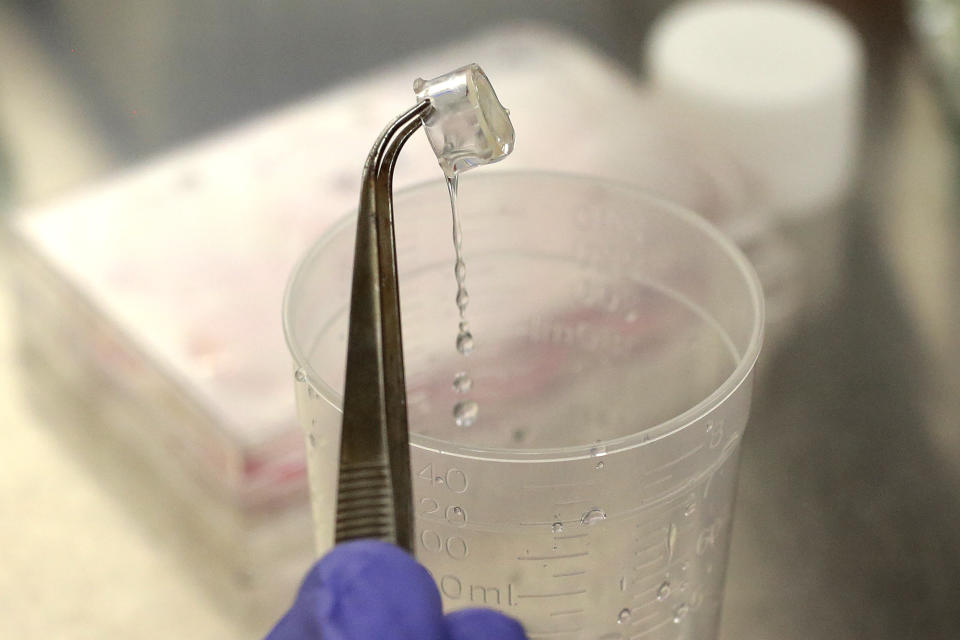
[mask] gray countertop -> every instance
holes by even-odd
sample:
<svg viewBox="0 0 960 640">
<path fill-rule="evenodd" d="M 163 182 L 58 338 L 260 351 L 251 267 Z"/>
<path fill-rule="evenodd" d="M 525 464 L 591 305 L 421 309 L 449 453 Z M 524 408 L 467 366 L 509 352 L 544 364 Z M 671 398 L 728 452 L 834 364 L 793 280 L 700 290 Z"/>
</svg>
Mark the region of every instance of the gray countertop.
<svg viewBox="0 0 960 640">
<path fill-rule="evenodd" d="M 868 133 L 863 181 L 846 213 L 848 226 L 840 296 L 835 305 L 805 322 L 775 356 L 765 379 L 760 380 L 742 456 L 742 469 L 729 572 L 724 638 L 960 638 L 960 345 L 960 211 L 956 198 L 956 144 L 915 61 L 907 58 L 892 79 L 887 112 L 877 117 Z"/>
</svg>

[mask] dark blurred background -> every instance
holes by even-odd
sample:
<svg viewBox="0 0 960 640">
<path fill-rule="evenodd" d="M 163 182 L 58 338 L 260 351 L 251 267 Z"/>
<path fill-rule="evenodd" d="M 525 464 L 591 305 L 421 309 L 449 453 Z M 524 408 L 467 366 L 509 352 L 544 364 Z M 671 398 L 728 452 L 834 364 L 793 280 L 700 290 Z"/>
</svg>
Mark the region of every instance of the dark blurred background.
<svg viewBox="0 0 960 640">
<path fill-rule="evenodd" d="M 167 2 L 91 0 L 7 0 L 2 14 L 7 43 L 6 65 L 20 66 L 10 58 L 33 55 L 49 76 L 41 80 L 63 85 L 52 97 L 69 96 L 70 104 L 57 105 L 65 117 L 87 126 L 108 166 L 115 167 L 158 153 L 208 132 L 297 99 L 421 49 L 453 41 L 493 25 L 531 19 L 566 28 L 582 36 L 630 69 L 639 70 L 641 42 L 650 24 L 671 0 L 577 2 L 536 0 L 521 3 L 497 0 L 469 3 L 433 1 L 377 2 L 274 1 L 247 2 L 171 0 Z M 905 7 L 899 0 L 840 0 L 830 3 L 853 20 L 865 37 L 877 74 L 888 72 L 906 36 Z M 45 95 L 37 95 L 39 105 L 17 105 L 26 112 L 44 107 Z M 18 92 L 17 84 L 5 79 L 3 91 Z M 8 118 L 7 131 L 24 125 Z M 63 152 L 50 143 L 51 158 Z M 55 189 L 55 176 L 43 181 Z"/>
</svg>

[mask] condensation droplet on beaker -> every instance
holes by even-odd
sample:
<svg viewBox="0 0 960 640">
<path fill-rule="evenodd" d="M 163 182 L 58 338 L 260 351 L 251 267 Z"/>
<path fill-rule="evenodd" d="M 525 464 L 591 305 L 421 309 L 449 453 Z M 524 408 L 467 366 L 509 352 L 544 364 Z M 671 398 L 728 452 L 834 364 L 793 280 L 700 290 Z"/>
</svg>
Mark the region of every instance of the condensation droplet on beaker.
<svg viewBox="0 0 960 640">
<path fill-rule="evenodd" d="M 600 457 L 606 455 L 606 446 L 601 444 L 597 444 L 590 448 L 590 455 L 593 457 Z"/>
<path fill-rule="evenodd" d="M 688 517 L 692 515 L 696 510 L 696 503 L 692 502 L 687 504 L 685 508 L 683 513 L 684 517 Z"/>
<path fill-rule="evenodd" d="M 417 77 L 413 83 L 413 89 L 416 94 L 422 91 L 426 85 L 426 81 L 422 78 Z"/>
<path fill-rule="evenodd" d="M 295 372 L 295 379 L 300 382 L 306 382 L 306 373 L 304 369 L 298 368 Z"/>
<path fill-rule="evenodd" d="M 662 601 L 666 599 L 670 596 L 671 592 L 671 586 L 669 581 L 664 581 L 659 587 L 657 591 L 657 600 Z"/>
<path fill-rule="evenodd" d="M 595 466 L 594 465 L 595 470 L 602 470 L 604 467 L 604 462 L 602 461 L 598 461 Z"/>
<path fill-rule="evenodd" d="M 668 529 L 666 541 L 666 544 L 668 559 L 672 558 L 675 550 L 678 532 L 675 524 L 671 522 Z"/>
<path fill-rule="evenodd" d="M 552 524 L 552 531 L 554 534 L 558 534 L 563 532 L 563 526 L 562 522 L 558 521 Z"/>
<path fill-rule="evenodd" d="M 672 621 L 678 624 L 683 620 L 688 612 L 689 608 L 687 604 L 682 603 L 674 609 Z"/>
<path fill-rule="evenodd" d="M 685 561 L 681 563 L 679 568 L 681 572 L 685 572 L 687 571 L 689 567 L 689 563 Z"/>
<path fill-rule="evenodd" d="M 522 429 L 515 429 L 512 434 L 512 438 L 514 442 L 522 442 L 526 437 L 526 431 Z"/>
<path fill-rule="evenodd" d="M 584 514 L 581 519 L 581 525 L 588 526 L 594 525 L 594 524 L 605 519 L 606 515 L 601 509 L 593 508 Z"/>
<path fill-rule="evenodd" d="M 471 377 L 465 372 L 458 372 L 455 376 L 453 382 L 453 388 L 459 393 L 466 393 L 472 388 L 473 382 Z"/>
<path fill-rule="evenodd" d="M 479 412 L 479 406 L 475 401 L 469 400 L 457 402 L 454 408 L 453 413 L 457 426 L 462 427 L 470 427 L 476 422 Z"/>
<path fill-rule="evenodd" d="M 639 313 L 635 310 L 630 310 L 625 314 L 624 318 L 626 322 L 630 323 L 634 323 L 639 317 Z"/>
<path fill-rule="evenodd" d="M 627 608 L 623 608 L 618 614 L 617 619 L 617 624 L 623 624 L 630 620 L 631 616 L 631 610 Z"/>
<path fill-rule="evenodd" d="M 474 349 L 474 340 L 472 334 L 468 331 L 464 331 L 459 333 L 456 340 L 456 347 L 459 352 L 464 355 L 470 355 Z"/>
<path fill-rule="evenodd" d="M 445 485 L 445 481 L 443 477 L 439 475 L 435 477 L 434 481 L 436 485 L 441 486 Z"/>
<path fill-rule="evenodd" d="M 311 433 L 308 435 L 308 439 L 310 447 L 315 448 L 316 446 L 316 438 L 315 434 Z"/>
</svg>

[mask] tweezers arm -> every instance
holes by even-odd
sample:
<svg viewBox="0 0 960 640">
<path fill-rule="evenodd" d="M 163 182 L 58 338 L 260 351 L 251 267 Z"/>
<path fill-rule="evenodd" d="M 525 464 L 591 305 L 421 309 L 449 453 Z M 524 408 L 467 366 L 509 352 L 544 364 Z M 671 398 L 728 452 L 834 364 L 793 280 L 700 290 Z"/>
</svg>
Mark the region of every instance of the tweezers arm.
<svg viewBox="0 0 960 640">
<path fill-rule="evenodd" d="M 412 552 L 414 527 L 400 311 L 393 218 L 392 189 L 393 170 L 400 150 L 405 142 L 422 124 L 421 118 L 431 107 L 429 101 L 419 103 L 388 125 L 374 144 L 364 168 L 357 226 L 350 310 L 337 507 L 336 542 L 360 538 L 378 538 L 394 542 Z"/>
</svg>

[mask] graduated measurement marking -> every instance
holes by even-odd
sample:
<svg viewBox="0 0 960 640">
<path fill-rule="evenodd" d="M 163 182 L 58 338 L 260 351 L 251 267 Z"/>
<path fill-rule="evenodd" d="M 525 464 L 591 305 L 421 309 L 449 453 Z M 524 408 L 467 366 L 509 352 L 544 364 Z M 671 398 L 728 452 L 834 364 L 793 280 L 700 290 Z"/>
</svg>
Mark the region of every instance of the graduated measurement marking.
<svg viewBox="0 0 960 640">
<path fill-rule="evenodd" d="M 635 612 L 644 610 L 658 605 L 662 606 L 663 602 L 655 598 L 639 605 L 635 605 L 633 609 Z"/>
<path fill-rule="evenodd" d="M 575 596 L 582 595 L 587 593 L 586 589 L 581 589 L 564 592 L 537 594 L 516 594 L 517 599 L 526 598 L 534 598 L 538 599 L 551 598 Z"/>
<path fill-rule="evenodd" d="M 632 625 L 640 625 L 653 619 L 656 618 L 663 613 L 659 611 L 655 611 L 648 614 L 634 619 L 629 623 Z"/>
<path fill-rule="evenodd" d="M 551 555 L 547 556 L 518 556 L 517 559 L 524 561 L 528 560 L 531 561 L 537 561 L 554 560 L 567 559 L 581 557 L 585 557 L 590 553 L 585 551 L 575 553 Z"/>
<path fill-rule="evenodd" d="M 577 570 L 568 572 L 552 574 L 551 578 L 556 578 L 573 577 L 587 574 L 586 573 L 586 570 Z"/>
<path fill-rule="evenodd" d="M 653 481 L 644 484 L 645 488 L 649 488 L 650 487 L 655 486 L 666 483 L 673 479 L 673 474 L 668 474 L 668 475 Z"/>
<path fill-rule="evenodd" d="M 633 569 L 635 571 L 641 571 L 650 567 L 657 565 L 665 559 L 662 554 L 648 561 L 634 566 Z"/>
<path fill-rule="evenodd" d="M 581 627 L 574 628 L 563 630 L 559 630 L 536 632 L 527 632 L 527 637 L 532 640 L 538 638 L 548 638 L 577 633 L 582 631 Z"/>
<path fill-rule="evenodd" d="M 649 552 L 657 549 L 663 546 L 663 542 L 657 542 L 647 546 L 641 549 L 636 550 L 633 555 L 640 556 Z"/>
<path fill-rule="evenodd" d="M 671 461 L 653 469 L 648 472 L 648 475 L 652 475 L 658 472 L 678 464 L 684 460 L 699 453 L 703 449 L 705 445 L 701 443 L 701 444 L 695 447 L 689 451 L 681 455 L 677 458 Z"/>
<path fill-rule="evenodd" d="M 633 599 L 642 599 L 649 595 L 655 595 L 659 588 L 659 585 L 655 585 L 651 587 L 643 590 L 634 594 Z M 657 580 L 661 580 L 661 576 L 656 576 Z"/>
<path fill-rule="evenodd" d="M 497 606 L 505 605 L 514 607 L 518 604 L 513 584 L 480 584 L 465 582 L 455 574 L 445 574 L 435 579 L 441 594 L 445 597 L 452 600 L 464 600 L 482 605 Z"/>
<path fill-rule="evenodd" d="M 573 615 L 577 615 L 583 613 L 585 609 L 574 609 L 558 611 L 555 611 L 548 614 L 551 617 L 556 617 Z"/>
<path fill-rule="evenodd" d="M 662 628 L 671 622 L 671 618 L 669 618 L 649 628 L 640 633 L 630 636 L 630 640 L 638 640 Z"/>
<path fill-rule="evenodd" d="M 596 481 L 581 481 L 579 482 L 561 483 L 538 485 L 523 485 L 522 489 L 527 490 L 546 490 L 559 488 L 582 487 L 596 486 Z"/>
<path fill-rule="evenodd" d="M 580 519 L 571 520 L 567 520 L 551 519 L 553 520 L 541 521 L 528 521 L 520 522 L 519 525 L 525 527 L 541 527 L 552 526 L 558 524 L 562 526 L 580 524 Z M 584 533 L 580 534 L 560 535 L 554 535 L 554 539 L 571 539 L 583 537 L 587 537 L 588 533 Z"/>
<path fill-rule="evenodd" d="M 590 502 L 590 500 L 578 497 L 554 502 L 552 506 L 567 506 L 576 504 L 580 504 Z"/>
</svg>

